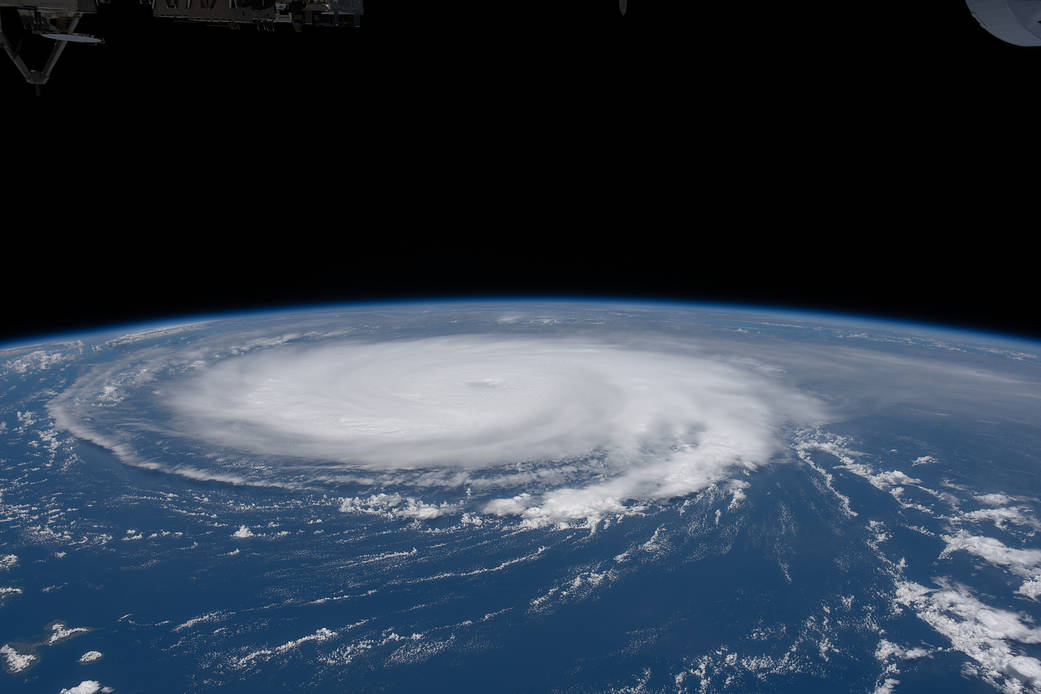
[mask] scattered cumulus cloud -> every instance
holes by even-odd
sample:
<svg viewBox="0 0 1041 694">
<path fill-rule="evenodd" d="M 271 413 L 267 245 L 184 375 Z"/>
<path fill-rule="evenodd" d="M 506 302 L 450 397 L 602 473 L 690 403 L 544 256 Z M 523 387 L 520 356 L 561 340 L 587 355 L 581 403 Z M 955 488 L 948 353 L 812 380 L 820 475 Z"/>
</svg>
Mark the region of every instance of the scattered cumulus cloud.
<svg viewBox="0 0 1041 694">
<path fill-rule="evenodd" d="M 921 658 L 930 654 L 929 650 L 921 647 L 909 648 L 905 648 L 893 642 L 883 638 L 878 645 L 875 654 L 876 659 L 880 661 L 885 661 L 889 659 L 904 660 L 911 660 Z"/>
<path fill-rule="evenodd" d="M 1041 523 L 1033 516 L 1031 510 L 1025 507 L 1000 507 L 981 509 L 962 514 L 961 519 L 976 522 L 990 521 L 999 529 L 1006 530 L 1009 524 L 1018 525 L 1031 528 L 1035 530 L 1041 530 Z"/>
<path fill-rule="evenodd" d="M 46 641 L 47 645 L 54 645 L 73 637 L 73 636 L 90 631 L 90 629 L 85 627 L 79 627 L 69 628 L 64 623 L 58 622 L 50 626 L 50 633 Z"/>
<path fill-rule="evenodd" d="M 990 494 L 976 495 L 974 498 L 981 503 L 990 506 L 1005 506 L 1017 500 L 1017 499 L 1002 493 L 988 493 Z"/>
<path fill-rule="evenodd" d="M 899 683 L 899 680 L 892 678 L 886 678 L 883 682 L 878 685 L 873 692 L 873 694 L 892 694 Z"/>
<path fill-rule="evenodd" d="M 942 537 L 947 544 L 940 557 L 948 555 L 955 551 L 964 551 L 979 557 L 992 564 L 1005 567 L 1014 574 L 1021 576 L 1028 576 L 1041 566 L 1041 550 L 1031 549 L 1018 549 L 1007 546 L 997 539 L 984 536 L 975 536 L 965 531 L 960 531 L 953 535 Z"/>
<path fill-rule="evenodd" d="M 0 649 L 0 655 L 4 660 L 5 668 L 11 673 L 16 674 L 25 670 L 32 666 L 37 659 L 38 661 L 38 656 L 28 653 L 20 653 L 8 644 L 4 644 Z"/>
<path fill-rule="evenodd" d="M 45 370 L 65 362 L 68 358 L 66 354 L 61 352 L 48 352 L 44 350 L 38 350 L 8 361 L 3 365 L 6 370 L 18 374 L 22 374 Z"/>
<path fill-rule="evenodd" d="M 361 513 L 381 516 L 387 518 L 399 518 L 428 520 L 448 514 L 454 513 L 459 509 L 456 505 L 445 502 L 439 504 L 427 503 L 419 499 L 393 494 L 380 493 L 366 497 L 351 497 L 342 499 L 339 510 L 344 513 Z"/>
<path fill-rule="evenodd" d="M 178 632 L 190 629 L 199 624 L 215 622 L 227 617 L 228 613 L 220 611 L 215 611 L 192 618 L 174 627 L 172 631 Z"/>
<path fill-rule="evenodd" d="M 107 694 L 115 690 L 110 687 L 102 686 L 100 682 L 93 680 L 88 680 L 82 682 L 74 687 L 61 689 L 60 694 L 99 694 L 97 693 Z"/>
<path fill-rule="evenodd" d="M 1041 661 L 1024 653 L 1016 644 L 1041 644 L 1041 628 L 1033 626 L 1029 617 L 1014 612 L 991 607 L 983 603 L 970 593 L 968 588 L 943 582 L 940 588 L 932 589 L 913 582 L 902 581 L 897 584 L 895 603 L 912 608 L 917 616 L 950 640 L 953 647 L 970 657 L 980 668 L 985 677 L 1007 691 L 1023 691 L 1024 685 L 1034 691 L 1041 691 Z"/>
<path fill-rule="evenodd" d="M 256 650 L 236 660 L 234 665 L 240 668 L 248 666 L 255 660 L 259 658 L 265 660 L 275 655 L 285 654 L 298 648 L 302 645 L 309 642 L 324 642 L 338 636 L 338 632 L 322 627 L 312 634 L 285 643 L 275 648 Z"/>
</svg>

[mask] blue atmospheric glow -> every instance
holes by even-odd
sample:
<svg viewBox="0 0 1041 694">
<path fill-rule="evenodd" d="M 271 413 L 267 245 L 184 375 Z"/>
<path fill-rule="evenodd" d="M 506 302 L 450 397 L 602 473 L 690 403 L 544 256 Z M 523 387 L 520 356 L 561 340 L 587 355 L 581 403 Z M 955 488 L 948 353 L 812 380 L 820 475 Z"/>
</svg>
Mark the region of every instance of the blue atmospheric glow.
<svg viewBox="0 0 1041 694">
<path fill-rule="evenodd" d="M 856 324 L 900 331 L 913 331 L 965 337 L 972 335 L 978 340 L 1036 344 L 1041 338 L 979 328 L 900 318 L 883 317 L 876 314 L 809 309 L 779 304 L 736 302 L 711 302 L 665 298 L 649 298 L 625 296 L 581 295 L 565 295 L 557 297 L 541 295 L 491 295 L 478 297 L 446 295 L 442 296 L 318 303 L 305 303 L 275 308 L 254 308 L 208 313 L 172 315 L 147 321 L 112 324 L 75 331 L 36 335 L 13 339 L 0 345 L 5 348 L 25 347 L 47 343 L 98 337 L 118 332 L 149 330 L 199 322 L 246 318 L 252 316 L 280 315 L 311 311 L 357 310 L 432 305 L 447 306 L 515 303 L 549 305 L 597 305 L 682 308 L 694 311 L 704 311 L 769 315 L 799 320 L 810 323 Z"/>
</svg>

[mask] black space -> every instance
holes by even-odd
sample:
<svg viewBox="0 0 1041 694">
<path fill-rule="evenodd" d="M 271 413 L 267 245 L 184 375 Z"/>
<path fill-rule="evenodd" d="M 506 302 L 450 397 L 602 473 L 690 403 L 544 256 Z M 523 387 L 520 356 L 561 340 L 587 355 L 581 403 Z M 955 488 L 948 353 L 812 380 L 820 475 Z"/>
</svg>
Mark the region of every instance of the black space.
<svg viewBox="0 0 1041 694">
<path fill-rule="evenodd" d="M 523 86 L 559 91 L 605 85 L 624 91 L 688 90 L 700 83 L 740 89 L 740 83 L 829 87 L 850 96 L 883 85 L 900 93 L 942 88 L 957 81 L 969 100 L 975 86 L 1023 85 L 1041 64 L 1041 52 L 1002 44 L 978 27 L 961 0 L 918 0 L 901 3 L 772 2 L 664 2 L 660 0 L 630 0 L 628 16 L 620 17 L 615 0 L 554 0 L 526 3 L 509 0 L 367 0 L 363 30 L 314 28 L 297 34 L 285 25 L 272 33 L 152 19 L 149 9 L 133 0 L 117 0 L 82 21 L 78 31 L 103 36 L 105 46 L 71 45 L 45 90 L 50 96 L 101 99 L 156 97 L 225 98 L 256 94 L 285 99 L 321 94 L 390 95 L 416 89 L 435 96 L 440 88 L 480 100 L 482 90 L 495 90 L 514 79 Z M 9 98 L 34 93 L 10 66 L 0 71 L 0 87 Z"/>
<path fill-rule="evenodd" d="M 78 28 L 106 37 L 104 46 L 70 46 L 39 101 L 10 65 L 0 65 L 0 86 L 9 114 L 16 102 L 49 103 L 46 126 L 28 122 L 6 127 L 6 168 L 36 187 L 31 200 L 5 187 L 1 341 L 176 316 L 321 302 L 487 295 L 644 297 L 767 304 L 922 320 L 1041 337 L 1037 301 L 1035 96 L 1041 51 L 1005 45 L 981 30 L 960 0 L 916 0 L 903 3 L 704 3 L 633 0 L 624 19 L 612 0 L 558 0 L 551 2 L 368 0 L 362 29 L 261 32 L 152 20 L 146 9 L 118 0 Z"/>
<path fill-rule="evenodd" d="M 4 338 L 77 330 L 113 324 L 249 308 L 288 307 L 294 304 L 411 298 L 566 295 L 756 303 L 932 321 L 1036 336 L 1041 335 L 1035 309 L 1036 285 L 1034 260 L 1016 256 L 1014 248 L 982 253 L 971 259 L 899 244 L 892 236 L 873 246 L 867 237 L 852 245 L 833 245 L 816 236 L 744 237 L 722 241 L 693 233 L 686 237 L 634 231 L 607 239 L 594 234 L 559 239 L 549 234 L 508 231 L 510 243 L 499 243 L 492 236 L 479 241 L 436 235 L 434 239 L 390 238 L 378 243 L 355 236 L 344 226 L 345 245 L 323 234 L 306 234 L 261 250 L 238 245 L 249 240 L 228 233 L 222 241 L 183 235 L 157 255 L 155 248 L 128 255 L 122 241 L 96 241 L 69 248 L 44 263 L 32 263 L 30 275 L 44 286 L 6 281 Z"/>
</svg>

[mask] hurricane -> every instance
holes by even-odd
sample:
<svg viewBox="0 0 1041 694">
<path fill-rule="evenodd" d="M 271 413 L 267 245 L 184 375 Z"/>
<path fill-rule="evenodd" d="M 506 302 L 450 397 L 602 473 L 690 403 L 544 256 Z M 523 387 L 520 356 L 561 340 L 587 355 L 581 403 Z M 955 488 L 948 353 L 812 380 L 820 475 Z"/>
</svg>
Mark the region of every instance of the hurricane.
<svg viewBox="0 0 1041 694">
<path fill-rule="evenodd" d="M 130 452 L 145 436 L 219 447 L 235 461 L 228 467 L 211 456 L 173 470 L 228 480 L 230 475 L 268 484 L 301 484 L 368 477 L 383 485 L 406 473 L 443 486 L 522 486 L 526 476 L 536 483 L 518 494 L 486 501 L 481 510 L 498 515 L 521 515 L 534 524 L 598 518 L 626 511 L 627 504 L 679 497 L 704 488 L 739 470 L 749 471 L 770 462 L 783 448 L 782 429 L 824 421 L 824 405 L 762 369 L 666 344 L 658 349 L 606 341 L 469 334 L 443 337 L 386 341 L 331 339 L 307 346 L 286 341 L 260 350 L 233 350 L 213 360 L 193 360 L 185 373 L 155 389 L 151 376 L 161 359 L 151 355 L 147 366 L 134 361 L 120 396 L 113 395 L 112 374 L 97 382 L 88 377 L 77 390 L 79 401 L 110 402 L 101 418 L 89 407 L 95 439 L 122 453 L 130 462 L 145 463 L 139 454 Z M 162 427 L 127 426 L 129 407 L 140 408 L 142 395 L 167 414 Z M 64 407 L 67 426 L 74 426 L 76 409 Z M 581 485 L 552 484 L 554 476 L 579 481 Z"/>
</svg>

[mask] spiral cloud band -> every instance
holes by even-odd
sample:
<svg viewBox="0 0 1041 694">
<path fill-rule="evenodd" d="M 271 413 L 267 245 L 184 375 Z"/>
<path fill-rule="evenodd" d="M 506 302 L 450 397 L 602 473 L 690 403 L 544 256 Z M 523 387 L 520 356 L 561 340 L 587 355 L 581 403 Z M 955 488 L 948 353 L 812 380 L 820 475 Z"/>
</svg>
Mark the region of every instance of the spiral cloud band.
<svg viewBox="0 0 1041 694">
<path fill-rule="evenodd" d="M 536 463 L 551 471 L 587 460 L 584 477 L 535 494 L 524 493 L 487 502 L 482 511 L 499 515 L 521 515 L 536 524 L 596 518 L 622 510 L 625 503 L 683 496 L 723 479 L 735 468 L 751 469 L 768 461 L 779 450 L 779 428 L 786 422 L 808 423 L 822 418 L 819 403 L 749 367 L 687 353 L 556 338 L 526 338 L 499 336 L 457 336 L 396 341 L 350 342 L 312 346 L 286 345 L 217 362 L 167 390 L 164 399 L 175 414 L 175 428 L 186 436 L 240 451 L 282 459 L 291 468 L 294 460 L 308 460 L 312 470 L 362 470 L 375 474 L 430 469 L 462 471 L 468 481 L 519 463 Z"/>
</svg>

